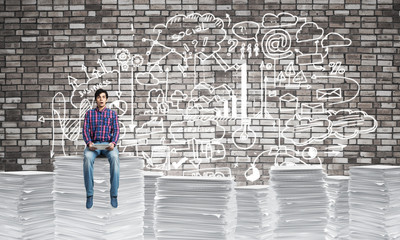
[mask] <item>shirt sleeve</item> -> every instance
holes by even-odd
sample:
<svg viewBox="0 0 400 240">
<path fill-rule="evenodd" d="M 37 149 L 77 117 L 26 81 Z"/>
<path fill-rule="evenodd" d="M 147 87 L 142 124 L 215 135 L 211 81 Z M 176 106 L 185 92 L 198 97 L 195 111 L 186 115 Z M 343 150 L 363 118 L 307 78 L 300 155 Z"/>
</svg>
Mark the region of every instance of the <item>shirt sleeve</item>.
<svg viewBox="0 0 400 240">
<path fill-rule="evenodd" d="M 119 139 L 119 132 L 120 134 L 119 123 L 118 116 L 114 111 L 113 113 L 114 117 L 112 132 L 112 140 L 111 142 L 116 146 Z"/>
<path fill-rule="evenodd" d="M 90 113 L 88 110 L 85 115 L 84 123 L 83 127 L 82 136 L 83 134 L 83 139 L 87 145 L 92 142 L 90 131 Z"/>
</svg>

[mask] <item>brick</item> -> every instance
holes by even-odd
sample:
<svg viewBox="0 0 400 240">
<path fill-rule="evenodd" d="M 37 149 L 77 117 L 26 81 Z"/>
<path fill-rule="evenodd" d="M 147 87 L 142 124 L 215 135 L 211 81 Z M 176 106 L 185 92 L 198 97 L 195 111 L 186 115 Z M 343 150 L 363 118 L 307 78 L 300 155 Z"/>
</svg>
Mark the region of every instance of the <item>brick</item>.
<svg viewBox="0 0 400 240">
<path fill-rule="evenodd" d="M 13 98 L 8 98 L 6 99 L 6 103 L 20 103 L 21 102 L 21 98 L 20 97 L 17 97 Z M 4 105 L 3 106 L 4 108 Z"/>
<path fill-rule="evenodd" d="M 23 121 L 37 121 L 37 116 L 31 116 L 23 115 L 22 118 Z"/>
<path fill-rule="evenodd" d="M 26 159 L 26 164 L 40 164 L 41 163 L 41 159 L 37 159 L 33 158 L 31 159 Z"/>
<path fill-rule="evenodd" d="M 37 166 L 35 165 L 22 165 L 22 170 L 25 171 L 36 171 L 37 170 Z"/>
</svg>

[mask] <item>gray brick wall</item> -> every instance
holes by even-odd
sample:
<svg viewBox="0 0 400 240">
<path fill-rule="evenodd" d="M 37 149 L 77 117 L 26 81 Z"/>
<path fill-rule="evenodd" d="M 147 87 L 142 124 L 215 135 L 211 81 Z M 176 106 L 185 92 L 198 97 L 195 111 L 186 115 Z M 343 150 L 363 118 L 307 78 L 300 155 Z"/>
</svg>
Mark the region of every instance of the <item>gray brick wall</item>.
<svg viewBox="0 0 400 240">
<path fill-rule="evenodd" d="M 168 131 L 171 126 L 180 125 L 183 119 L 182 112 L 169 102 L 169 112 L 149 114 L 148 94 L 155 86 L 142 85 L 133 79 L 130 71 L 120 71 L 120 84 L 112 73 L 101 77 L 101 81 L 109 80 L 110 102 L 117 100 L 117 91 L 122 91 L 121 99 L 129 103 L 125 116 L 134 116 L 126 122 L 125 141 L 141 139 L 137 130 L 152 118 L 163 119 L 164 131 L 147 137 L 147 143 L 134 147 L 126 147 L 125 151 L 151 155 L 160 145 L 179 150 L 171 154 L 171 162 L 177 162 L 184 157 L 190 159 L 194 156 L 187 139 L 194 138 L 198 140 L 217 139 L 219 144 L 212 145 L 218 159 L 217 149 L 223 145 L 226 154 L 223 160 L 208 159 L 197 143 L 203 161 L 200 168 L 230 167 L 239 184 L 246 184 L 244 175 L 254 161 L 261 174 L 261 178 L 253 183 L 263 184 L 268 178 L 268 171 L 275 161 L 275 156 L 262 153 L 278 145 L 290 146 L 299 156 L 307 146 L 317 150 L 329 175 L 347 174 L 350 166 L 362 164 L 400 164 L 399 90 L 400 76 L 399 72 L 400 60 L 399 50 L 400 0 L 351 0 L 278 1 L 242 0 L 227 1 L 223 0 L 71 0 L 0 0 L 0 170 L 52 170 L 52 154 L 81 154 L 83 148 L 81 135 L 75 142 L 68 139 L 75 136 L 71 127 L 69 137 L 62 132 L 61 124 L 79 126 L 79 99 L 74 92 L 68 76 L 75 78 L 80 85 L 88 80 L 81 66 L 86 66 L 90 75 L 95 68 L 99 69 L 98 58 L 102 60 L 107 69 L 119 69 L 114 55 L 121 49 L 127 49 L 131 55 L 141 55 L 145 63 L 139 67 L 130 67 L 134 72 L 133 76 L 150 71 L 148 63 L 158 60 L 170 50 L 157 46 L 147 55 L 152 43 L 141 39 L 155 39 L 153 28 L 158 24 L 164 24 L 177 14 L 188 15 L 195 12 L 201 14 L 211 13 L 222 20 L 227 33 L 219 54 L 229 65 L 247 63 L 248 67 L 247 92 L 248 96 L 247 111 L 251 118 L 250 125 L 256 136 L 255 145 L 249 149 L 241 149 L 233 144 L 232 135 L 243 123 L 242 119 L 218 120 L 219 128 L 211 123 L 209 131 L 197 133 L 187 132 L 175 135 L 187 142 L 179 145 Z M 281 86 L 275 88 L 277 96 L 268 97 L 268 111 L 275 120 L 255 117 L 261 106 L 261 98 L 260 63 L 274 63 L 261 52 L 263 36 L 271 29 L 261 27 L 257 38 L 261 53 L 256 57 L 254 50 L 249 56 L 248 45 L 253 51 L 256 43 L 252 40 L 243 40 L 233 34 L 233 25 L 245 21 L 252 21 L 261 24 L 266 13 L 278 15 L 281 11 L 314 23 L 324 30 L 324 34 L 337 33 L 352 41 L 350 46 L 331 48 L 323 63 L 316 66 L 295 64 L 295 72 L 303 70 L 312 88 L 289 89 Z M 277 118 L 283 126 L 294 116 L 279 110 L 279 97 L 287 93 L 297 96 L 300 102 L 311 103 L 316 101 L 315 90 L 335 87 L 335 78 L 312 78 L 312 74 L 333 75 L 353 79 L 359 83 L 359 94 L 351 101 L 334 105 L 324 102 L 325 109 L 336 111 L 343 109 L 362 111 L 377 121 L 377 129 L 340 140 L 331 135 L 322 141 L 315 141 L 306 145 L 292 144 L 314 136 L 314 132 L 325 131 L 327 122 L 316 129 L 286 139 L 281 137 L 276 129 Z M 215 59 L 211 58 L 201 63 L 197 58 L 195 70 L 193 60 L 183 76 L 177 64 L 185 64 L 177 55 L 171 54 L 158 64 L 164 71 L 158 74 L 165 76 L 165 69 L 169 68 L 168 78 L 169 98 L 176 89 L 190 95 L 196 83 L 205 82 L 215 87 L 225 84 L 231 87 L 237 97 L 241 97 L 241 71 L 233 69 L 224 71 Z M 294 40 L 292 50 L 297 57 L 295 49 L 304 53 L 317 52 L 314 41 L 300 43 Z M 340 83 L 345 98 L 351 98 L 357 90 L 357 86 L 345 81 Z M 276 60 L 276 71 L 284 73 L 293 57 Z M 170 170 L 170 174 L 182 174 L 182 170 L 192 170 L 192 165 L 187 161 L 182 167 Z M 52 109 L 62 112 L 65 105 L 65 122 L 60 122 Z M 219 36 L 217 31 L 207 36 L 210 43 L 215 45 Z M 229 53 L 231 37 L 239 40 L 236 49 Z M 293 40 L 302 23 L 292 29 L 286 29 Z M 179 103 L 179 109 L 186 109 L 191 103 L 183 101 Z M 273 70 L 265 68 L 264 75 L 273 78 Z M 165 93 L 167 84 L 158 84 L 156 88 Z M 223 109 L 223 102 L 215 102 L 212 108 Z M 159 38 L 164 41 L 168 36 L 165 30 Z M 340 68 L 328 64 L 342 62 Z M 154 158 L 155 163 L 163 163 L 163 159 Z M 254 35 L 258 30 L 251 28 L 249 34 Z M 172 28 L 168 31 L 179 33 L 179 29 Z M 204 38 L 199 38 L 199 45 L 204 44 Z M 238 103 L 238 114 L 242 114 L 241 109 Z M 241 53 L 241 43 L 246 47 Z M 344 73 L 334 73 L 342 68 Z M 186 122 L 188 129 L 193 122 Z M 318 33 L 309 32 L 310 37 Z"/>
</svg>

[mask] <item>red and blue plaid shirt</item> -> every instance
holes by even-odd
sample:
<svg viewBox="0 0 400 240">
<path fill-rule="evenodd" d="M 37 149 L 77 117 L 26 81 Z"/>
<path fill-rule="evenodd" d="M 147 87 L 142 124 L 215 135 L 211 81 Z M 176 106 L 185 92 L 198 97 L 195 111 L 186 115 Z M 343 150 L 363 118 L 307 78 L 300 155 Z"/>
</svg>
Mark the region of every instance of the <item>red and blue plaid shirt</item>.
<svg viewBox="0 0 400 240">
<path fill-rule="evenodd" d="M 88 146 L 89 143 L 100 142 L 111 142 L 115 145 L 117 144 L 119 137 L 119 128 L 118 117 L 115 111 L 110 109 L 106 108 L 100 111 L 97 107 L 86 112 L 84 123 L 83 130 L 83 139 Z"/>
</svg>

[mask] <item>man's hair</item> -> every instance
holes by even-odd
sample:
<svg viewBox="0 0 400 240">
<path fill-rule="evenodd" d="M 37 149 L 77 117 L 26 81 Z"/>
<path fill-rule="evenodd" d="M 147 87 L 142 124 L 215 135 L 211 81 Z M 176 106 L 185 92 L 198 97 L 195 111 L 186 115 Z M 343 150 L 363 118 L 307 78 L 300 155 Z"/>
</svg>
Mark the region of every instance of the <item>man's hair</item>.
<svg viewBox="0 0 400 240">
<path fill-rule="evenodd" d="M 106 90 L 102 89 L 98 89 L 95 93 L 95 99 L 97 99 L 97 98 L 101 93 L 105 93 L 106 95 L 106 99 L 108 99 L 108 94 Z"/>
</svg>

